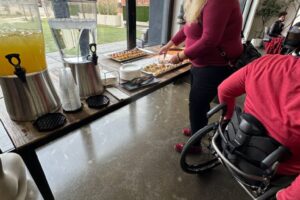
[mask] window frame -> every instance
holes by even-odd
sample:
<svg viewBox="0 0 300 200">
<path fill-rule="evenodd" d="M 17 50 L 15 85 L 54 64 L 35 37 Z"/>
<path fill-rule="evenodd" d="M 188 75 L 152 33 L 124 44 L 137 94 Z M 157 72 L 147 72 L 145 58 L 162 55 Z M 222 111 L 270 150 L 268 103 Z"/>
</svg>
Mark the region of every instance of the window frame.
<svg viewBox="0 0 300 200">
<path fill-rule="evenodd" d="M 154 23 L 155 27 L 156 25 L 160 27 L 160 34 L 156 32 L 155 31 L 155 36 L 160 35 L 160 42 L 155 41 L 151 41 L 151 35 L 149 36 L 150 40 L 148 41 L 149 45 L 156 45 L 166 43 L 171 37 L 172 30 L 173 16 L 175 1 L 176 0 L 164 0 L 163 3 L 163 9 L 162 7 L 163 12 L 156 12 L 158 13 L 154 15 L 156 16 L 151 16 L 151 10 L 149 13 L 149 29 L 151 29 L 150 24 Z M 136 9 L 137 5 L 136 0 L 126 0 L 126 12 L 127 20 L 126 18 L 127 38 L 127 49 L 131 49 L 136 47 L 136 29 L 137 31 L 136 24 Z M 149 2 L 149 6 L 151 9 L 151 4 L 154 3 L 161 2 L 161 0 L 150 0 Z M 157 21 L 157 17 L 161 18 L 161 20 Z M 151 31 L 148 33 L 151 34 Z"/>
</svg>

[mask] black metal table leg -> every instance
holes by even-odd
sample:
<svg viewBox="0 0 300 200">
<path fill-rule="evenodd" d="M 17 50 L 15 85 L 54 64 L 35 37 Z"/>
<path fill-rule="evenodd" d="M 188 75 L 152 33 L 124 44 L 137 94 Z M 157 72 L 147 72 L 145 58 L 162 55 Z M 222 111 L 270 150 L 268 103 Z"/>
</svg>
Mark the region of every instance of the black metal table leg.
<svg viewBox="0 0 300 200">
<path fill-rule="evenodd" d="M 51 190 L 44 173 L 41 165 L 38 158 L 36 153 L 34 149 L 22 149 L 24 150 L 18 152 L 19 154 L 23 159 L 28 169 L 38 188 L 40 192 L 44 199 L 45 200 L 54 200 L 54 197 Z"/>
</svg>

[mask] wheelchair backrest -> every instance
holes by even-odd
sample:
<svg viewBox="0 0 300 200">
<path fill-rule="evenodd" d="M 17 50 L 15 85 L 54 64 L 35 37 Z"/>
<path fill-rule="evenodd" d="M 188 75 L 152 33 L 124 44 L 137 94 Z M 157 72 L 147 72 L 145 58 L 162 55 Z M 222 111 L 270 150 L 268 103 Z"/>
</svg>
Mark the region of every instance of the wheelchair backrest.
<svg viewBox="0 0 300 200">
<path fill-rule="evenodd" d="M 281 155 L 277 156 L 271 156 L 272 158 L 270 162 L 270 156 L 279 150 L 283 152 L 288 150 L 282 147 L 282 145 L 273 139 L 274 138 L 269 137 L 263 125 L 253 116 L 249 114 L 242 112 L 240 108 L 236 108 L 233 116 L 223 133 L 227 141 L 221 141 L 222 149 L 225 156 L 228 160 L 241 170 L 248 174 L 259 176 L 269 176 L 275 172 L 271 170 L 275 162 L 280 161 Z M 262 183 L 252 180 L 248 180 L 243 177 L 239 177 L 244 182 L 250 185 L 258 185 Z M 278 160 L 273 161 L 273 157 Z"/>
</svg>

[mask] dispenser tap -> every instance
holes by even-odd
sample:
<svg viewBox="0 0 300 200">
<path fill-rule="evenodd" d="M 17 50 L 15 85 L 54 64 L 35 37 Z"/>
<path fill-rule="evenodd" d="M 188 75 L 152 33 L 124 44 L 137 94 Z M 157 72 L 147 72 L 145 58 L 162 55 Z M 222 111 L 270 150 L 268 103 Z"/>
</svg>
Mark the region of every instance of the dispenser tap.
<svg viewBox="0 0 300 200">
<path fill-rule="evenodd" d="M 96 65 L 97 65 L 98 59 L 98 57 L 96 53 L 97 47 L 95 43 L 90 43 L 92 44 L 89 44 L 90 51 L 92 52 L 92 62 Z"/>
<path fill-rule="evenodd" d="M 15 70 L 14 73 L 22 82 L 26 83 L 26 70 L 22 67 L 21 66 L 21 62 L 20 55 L 15 53 L 13 54 L 9 54 L 5 56 L 7 60 L 8 60 L 10 64 L 14 66 Z M 17 63 L 13 63 L 14 59 L 16 59 Z"/>
</svg>

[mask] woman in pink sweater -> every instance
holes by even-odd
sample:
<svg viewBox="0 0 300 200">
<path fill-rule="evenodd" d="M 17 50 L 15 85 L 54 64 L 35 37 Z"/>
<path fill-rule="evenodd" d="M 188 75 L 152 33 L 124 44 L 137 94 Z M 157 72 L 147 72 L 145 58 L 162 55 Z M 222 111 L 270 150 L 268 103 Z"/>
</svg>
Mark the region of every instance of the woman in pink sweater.
<svg viewBox="0 0 300 200">
<path fill-rule="evenodd" d="M 192 62 L 191 75 L 191 87 L 189 99 L 189 106 L 191 133 L 192 135 L 207 124 L 206 112 L 210 109 L 210 103 L 217 93 L 217 86 L 227 77 L 233 72 L 228 65 L 228 61 L 221 56 L 221 50 L 225 51 L 229 59 L 233 62 L 242 52 L 241 34 L 242 22 L 242 17 L 238 0 L 185 0 L 184 4 L 186 25 L 165 45 L 160 49 L 160 54 L 166 53 L 174 45 L 176 46 L 185 41 L 185 50 L 172 57 L 170 62 L 176 64 L 187 58 Z M 181 152 L 185 143 L 179 143 L 174 146 L 176 151 Z M 196 146 L 191 149 L 191 153 L 201 153 L 201 146 Z"/>
</svg>

